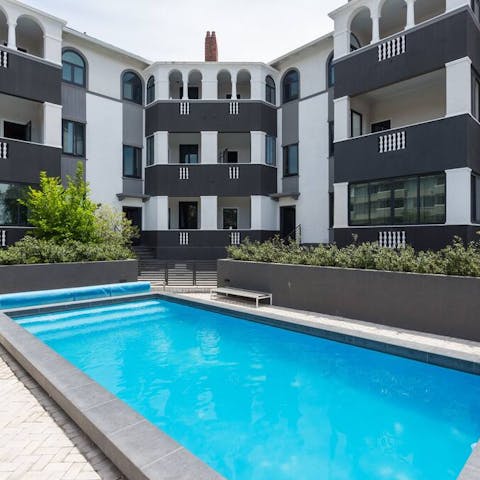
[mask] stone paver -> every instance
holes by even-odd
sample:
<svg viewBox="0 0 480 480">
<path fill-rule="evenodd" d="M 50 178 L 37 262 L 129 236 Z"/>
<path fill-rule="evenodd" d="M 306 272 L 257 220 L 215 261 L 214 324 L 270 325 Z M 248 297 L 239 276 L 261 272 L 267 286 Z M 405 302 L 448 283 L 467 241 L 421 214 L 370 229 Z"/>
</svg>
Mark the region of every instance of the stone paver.
<svg viewBox="0 0 480 480">
<path fill-rule="evenodd" d="M 456 352 L 472 355 L 480 355 L 480 343 L 448 337 L 444 337 L 371 323 L 343 318 L 324 315 L 317 313 L 291 309 L 275 306 L 263 305 L 257 310 L 253 304 L 224 297 L 217 299 L 211 299 L 210 294 L 200 293 L 190 293 L 182 295 L 191 299 L 206 300 L 210 301 L 219 305 L 225 304 L 236 305 L 250 309 L 254 312 L 280 315 L 302 321 L 307 321 L 324 328 L 339 328 L 350 331 L 352 335 L 371 334 L 384 337 L 384 341 L 394 340 L 399 340 L 418 344 L 418 347 L 426 346 L 444 348 Z"/>
<path fill-rule="evenodd" d="M 58 406 L 48 396 L 11 356 L 0 345 L 0 480 L 115 480 L 124 478 L 105 456 Z"/>
</svg>

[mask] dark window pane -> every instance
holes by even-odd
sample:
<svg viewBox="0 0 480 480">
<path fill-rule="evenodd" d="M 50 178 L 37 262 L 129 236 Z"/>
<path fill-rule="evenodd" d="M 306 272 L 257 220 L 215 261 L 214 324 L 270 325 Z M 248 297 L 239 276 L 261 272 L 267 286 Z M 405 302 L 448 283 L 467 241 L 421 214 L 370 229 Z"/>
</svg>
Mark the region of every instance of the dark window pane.
<svg viewBox="0 0 480 480">
<path fill-rule="evenodd" d="M 350 186 L 349 204 L 350 212 L 350 225 L 365 225 L 369 224 L 369 185 L 367 184 L 356 184 Z"/>
<path fill-rule="evenodd" d="M 223 211 L 223 228 L 226 229 L 237 229 L 238 227 L 238 210 L 235 208 L 224 208 Z"/>
<path fill-rule="evenodd" d="M 22 198 L 26 195 L 27 186 L 19 184 L 0 184 L 0 225 L 6 225 L 23 226 L 27 225 L 27 209 L 18 203 L 18 199 Z"/>
<path fill-rule="evenodd" d="M 180 159 L 179 157 L 179 163 L 190 164 L 194 164 L 199 163 L 198 150 L 198 145 L 180 145 L 179 150 Z"/>
<path fill-rule="evenodd" d="M 391 184 L 387 181 L 383 181 L 381 182 L 374 182 L 370 183 L 369 194 L 370 192 L 370 223 L 373 225 L 384 225 L 391 224 Z"/>
<path fill-rule="evenodd" d="M 83 59 L 80 55 L 73 51 L 67 50 L 62 55 L 62 61 L 63 65 L 62 72 L 62 77 L 63 81 L 69 82 L 81 86 L 85 86 L 85 63 Z"/>
<path fill-rule="evenodd" d="M 272 77 L 268 76 L 266 78 L 266 101 L 273 104 L 276 104 L 276 90 L 274 81 Z"/>
<path fill-rule="evenodd" d="M 71 155 L 80 156 L 85 156 L 85 125 L 75 122 L 64 120 L 63 123 L 63 153 Z"/>
<path fill-rule="evenodd" d="M 152 136 L 147 138 L 146 144 L 147 148 L 146 157 L 146 162 L 147 166 L 153 165 L 154 163 L 154 137 Z"/>
<path fill-rule="evenodd" d="M 298 175 L 298 145 L 291 145 L 284 148 L 284 176 Z"/>
<path fill-rule="evenodd" d="M 394 215 L 393 224 L 414 224 L 417 222 L 418 214 L 418 201 L 417 197 L 418 189 L 418 182 L 416 177 L 396 181 L 393 183 L 394 211 Z"/>
<path fill-rule="evenodd" d="M 355 137 L 360 136 L 363 134 L 363 118 L 361 114 L 357 112 L 352 110 L 351 113 L 351 137 Z"/>
<path fill-rule="evenodd" d="M 153 76 L 149 78 L 147 85 L 147 103 L 152 103 L 155 99 L 155 80 Z"/>
<path fill-rule="evenodd" d="M 445 174 L 433 175 L 420 178 L 420 223 L 445 223 L 446 193 Z"/>
<path fill-rule="evenodd" d="M 300 90 L 299 83 L 300 79 L 299 78 L 299 73 L 295 70 L 290 70 L 285 76 L 283 80 L 283 101 L 286 102 L 299 98 L 299 88 Z"/>
<path fill-rule="evenodd" d="M 74 127 L 73 122 L 63 121 L 63 152 L 74 155 Z"/>
<path fill-rule="evenodd" d="M 123 99 L 129 100 L 138 104 L 142 104 L 142 84 L 140 79 L 137 75 L 132 72 L 128 72 L 123 75 L 122 80 Z"/>
<path fill-rule="evenodd" d="M 126 177 L 141 178 L 141 149 L 136 147 L 128 146 L 124 146 L 123 151 L 123 175 Z"/>
<path fill-rule="evenodd" d="M 272 165 L 272 166 L 276 165 L 276 137 L 271 136 L 267 136 L 266 139 L 266 164 L 268 165 Z"/>
</svg>

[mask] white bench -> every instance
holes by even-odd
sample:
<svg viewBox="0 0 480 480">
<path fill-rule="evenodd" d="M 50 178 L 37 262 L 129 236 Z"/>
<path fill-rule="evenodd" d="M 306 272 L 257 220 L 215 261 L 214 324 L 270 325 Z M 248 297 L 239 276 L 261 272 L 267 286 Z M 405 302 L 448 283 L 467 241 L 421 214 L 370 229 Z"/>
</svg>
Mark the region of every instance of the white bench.
<svg viewBox="0 0 480 480">
<path fill-rule="evenodd" d="M 220 295 L 241 297 L 245 298 L 254 299 L 256 303 L 256 308 L 260 307 L 259 306 L 259 301 L 262 300 L 268 299 L 272 306 L 272 294 L 268 293 L 248 290 L 236 288 L 224 287 L 217 288 L 211 289 L 210 293 L 211 297 L 215 294 L 216 296 Z"/>
</svg>

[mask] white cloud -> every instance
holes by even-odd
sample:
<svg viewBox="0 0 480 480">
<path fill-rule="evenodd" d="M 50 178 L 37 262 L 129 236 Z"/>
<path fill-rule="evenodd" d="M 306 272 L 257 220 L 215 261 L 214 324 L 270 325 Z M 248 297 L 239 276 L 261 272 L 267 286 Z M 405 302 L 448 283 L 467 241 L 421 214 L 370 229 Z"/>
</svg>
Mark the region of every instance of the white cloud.
<svg viewBox="0 0 480 480">
<path fill-rule="evenodd" d="M 343 4 L 346 0 L 233 0 L 183 0 L 174 2 L 167 0 L 137 0 L 133 1 L 119 0 L 83 0 L 79 2 L 70 0 L 26 0 L 30 5 L 67 20 L 69 26 L 105 41 L 152 60 L 184 60 L 199 61 L 203 60 L 204 37 L 207 30 L 215 30 L 217 34 L 220 60 L 229 61 L 269 61 L 332 30 L 333 25 L 327 13 Z"/>
</svg>

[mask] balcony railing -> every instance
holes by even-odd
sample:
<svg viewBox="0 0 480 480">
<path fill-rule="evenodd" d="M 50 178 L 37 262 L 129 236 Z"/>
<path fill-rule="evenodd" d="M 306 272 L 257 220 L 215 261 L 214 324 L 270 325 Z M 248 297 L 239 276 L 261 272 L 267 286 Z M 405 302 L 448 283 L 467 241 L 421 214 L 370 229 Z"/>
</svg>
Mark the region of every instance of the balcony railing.
<svg viewBox="0 0 480 480">
<path fill-rule="evenodd" d="M 378 136 L 378 149 L 379 153 L 394 152 L 392 151 L 404 150 L 406 147 L 406 134 L 404 130 L 396 132 Z"/>
<path fill-rule="evenodd" d="M 7 245 L 7 230 L 0 230 L 0 246 L 1 248 L 5 248 Z"/>
<path fill-rule="evenodd" d="M 378 243 L 380 247 L 383 247 L 393 249 L 406 248 L 406 231 L 382 231 L 378 233 Z"/>
<path fill-rule="evenodd" d="M 0 159 L 7 159 L 8 157 L 8 143 L 6 142 L 0 142 Z"/>
<path fill-rule="evenodd" d="M 8 68 L 8 52 L 4 51 L 0 51 L 0 67 L 4 68 Z"/>
<path fill-rule="evenodd" d="M 402 54 L 406 52 L 406 36 L 402 34 L 401 36 L 388 40 L 378 45 L 378 61 L 380 62 L 394 57 Z"/>
</svg>

